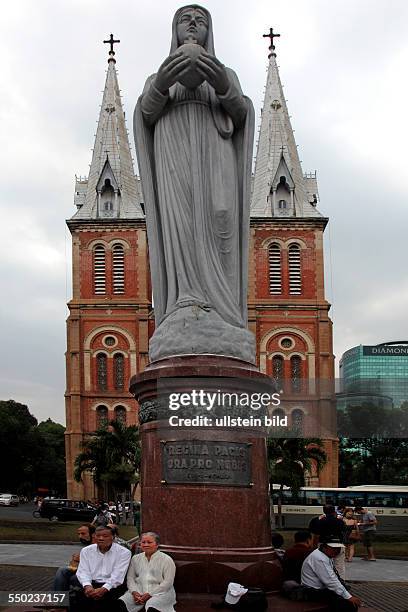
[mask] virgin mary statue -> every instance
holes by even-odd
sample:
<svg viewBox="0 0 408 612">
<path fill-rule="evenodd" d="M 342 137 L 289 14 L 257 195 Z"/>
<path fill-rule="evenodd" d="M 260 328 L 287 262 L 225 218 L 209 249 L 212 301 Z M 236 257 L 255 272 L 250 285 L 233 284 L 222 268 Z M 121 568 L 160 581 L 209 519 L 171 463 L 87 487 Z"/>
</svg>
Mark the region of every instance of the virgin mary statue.
<svg viewBox="0 0 408 612">
<path fill-rule="evenodd" d="M 149 77 L 135 109 L 134 132 L 145 203 L 156 328 L 150 343 L 150 361 L 181 354 L 213 354 L 231 356 L 250 362 L 254 361 L 255 346 L 254 337 L 247 329 L 247 274 L 250 186 L 254 118 L 251 100 L 243 96 L 236 74 L 215 57 L 211 16 L 207 10 L 197 5 L 189 5 L 178 10 L 173 18 L 170 54 L 155 74 Z"/>
</svg>

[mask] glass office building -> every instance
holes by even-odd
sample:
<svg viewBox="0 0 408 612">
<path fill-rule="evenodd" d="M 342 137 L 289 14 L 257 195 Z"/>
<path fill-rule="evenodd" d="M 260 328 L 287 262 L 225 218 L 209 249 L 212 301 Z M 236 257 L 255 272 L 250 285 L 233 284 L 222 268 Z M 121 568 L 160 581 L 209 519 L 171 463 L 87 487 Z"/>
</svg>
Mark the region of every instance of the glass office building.
<svg viewBox="0 0 408 612">
<path fill-rule="evenodd" d="M 399 407 L 404 401 L 408 401 L 408 340 L 383 343 L 375 346 L 368 346 L 360 345 L 352 348 L 344 353 L 340 361 L 340 387 L 342 396 L 371 399 L 375 396 L 380 399 L 381 395 L 388 404 L 391 399 L 393 407 Z"/>
</svg>

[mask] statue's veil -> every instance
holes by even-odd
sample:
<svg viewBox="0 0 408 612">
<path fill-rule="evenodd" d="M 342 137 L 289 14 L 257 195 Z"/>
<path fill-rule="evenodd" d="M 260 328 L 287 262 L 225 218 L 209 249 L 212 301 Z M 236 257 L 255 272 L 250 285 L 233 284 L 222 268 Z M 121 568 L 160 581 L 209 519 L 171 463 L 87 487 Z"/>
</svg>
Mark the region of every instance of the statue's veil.
<svg viewBox="0 0 408 612">
<path fill-rule="evenodd" d="M 203 12 L 206 16 L 208 23 L 208 32 L 206 41 L 204 47 L 209 54 L 215 55 L 212 21 L 210 13 L 205 8 L 195 4 L 191 4 L 182 7 L 177 10 L 174 16 L 172 23 L 172 37 L 170 50 L 170 54 L 174 53 L 178 49 L 179 43 L 177 36 L 177 25 L 180 14 L 188 8 L 197 9 Z"/>
</svg>

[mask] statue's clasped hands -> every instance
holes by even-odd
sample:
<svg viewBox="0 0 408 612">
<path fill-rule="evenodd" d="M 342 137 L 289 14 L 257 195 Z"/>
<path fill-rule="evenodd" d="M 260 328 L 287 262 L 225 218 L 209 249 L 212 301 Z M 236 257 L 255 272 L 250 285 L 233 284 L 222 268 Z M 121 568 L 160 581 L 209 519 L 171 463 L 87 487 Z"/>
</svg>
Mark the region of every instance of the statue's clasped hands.
<svg viewBox="0 0 408 612">
<path fill-rule="evenodd" d="M 228 91 L 228 79 L 225 67 L 216 57 L 204 51 L 198 57 L 196 61 L 197 69 L 204 77 L 207 82 L 215 89 L 216 93 L 223 95 Z"/>
<path fill-rule="evenodd" d="M 156 75 L 155 82 L 155 86 L 161 93 L 165 94 L 171 86 L 177 82 L 190 68 L 192 60 L 181 51 L 177 51 L 168 57 L 161 65 Z M 225 67 L 216 57 L 203 50 L 195 61 L 197 70 L 203 77 L 215 90 L 218 94 L 222 95 L 226 93 L 228 89 L 228 79 Z"/>
<path fill-rule="evenodd" d="M 160 66 L 155 79 L 155 86 L 161 93 L 165 94 L 172 85 L 176 83 L 185 70 L 189 68 L 191 62 L 190 58 L 185 56 L 182 51 L 176 51 L 176 52 L 168 56 Z"/>
</svg>

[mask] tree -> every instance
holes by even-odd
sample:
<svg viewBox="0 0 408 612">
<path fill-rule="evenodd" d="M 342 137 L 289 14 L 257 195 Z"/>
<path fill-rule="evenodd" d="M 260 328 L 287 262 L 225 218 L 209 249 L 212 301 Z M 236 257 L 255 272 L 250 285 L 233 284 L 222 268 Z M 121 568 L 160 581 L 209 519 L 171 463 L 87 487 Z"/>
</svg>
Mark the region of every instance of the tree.
<svg viewBox="0 0 408 612">
<path fill-rule="evenodd" d="M 282 511 L 283 491 L 285 486 L 291 490 L 292 494 L 296 495 L 302 486 L 306 486 L 306 473 L 312 474 L 315 470 L 318 475 L 327 461 L 327 456 L 324 450 L 323 442 L 318 438 L 301 438 L 297 437 L 281 438 L 274 438 L 272 437 L 267 439 L 267 455 L 270 487 L 274 484 L 280 484 L 278 496 L 278 526 L 282 527 Z"/>
<path fill-rule="evenodd" d="M 47 420 L 40 423 L 35 431 L 37 452 L 35 464 L 36 484 L 37 487 L 46 488 L 54 492 L 65 495 L 66 489 L 65 443 L 64 437 L 65 431 L 65 427 L 58 423 L 53 422 L 49 417 Z"/>
<path fill-rule="evenodd" d="M 2 468 L 0 475 L 0 491 L 5 492 L 25 492 L 26 487 L 30 487 L 34 477 L 33 450 L 35 446 L 34 430 L 37 425 L 37 419 L 29 412 L 28 407 L 13 400 L 0 401 L 0 461 Z"/>
<path fill-rule="evenodd" d="M 132 426 L 128 427 L 118 420 L 114 420 L 109 423 L 109 428 L 102 428 L 89 435 L 83 442 L 83 450 L 75 459 L 74 477 L 77 482 L 81 481 L 84 472 L 89 472 L 97 486 L 106 488 L 109 484 L 113 487 L 116 499 L 120 493 L 122 499 L 123 513 L 126 492 L 133 486 L 132 497 L 139 480 L 139 475 L 141 455 L 138 426 Z"/>
<path fill-rule="evenodd" d="M 371 403 L 366 401 L 359 406 L 352 405 L 338 412 L 339 431 L 342 436 L 340 444 L 339 477 L 340 485 L 345 486 L 352 484 L 408 484 L 408 404 L 404 403 L 399 408 Z"/>
<path fill-rule="evenodd" d="M 65 468 L 64 427 L 50 419 L 38 425 L 37 420 L 29 411 L 28 407 L 13 400 L 0 401 L 0 463 L 3 467 L 0 473 L 0 490 L 30 495 L 36 491 L 39 486 L 50 489 L 54 492 L 64 492 L 66 487 Z"/>
</svg>

